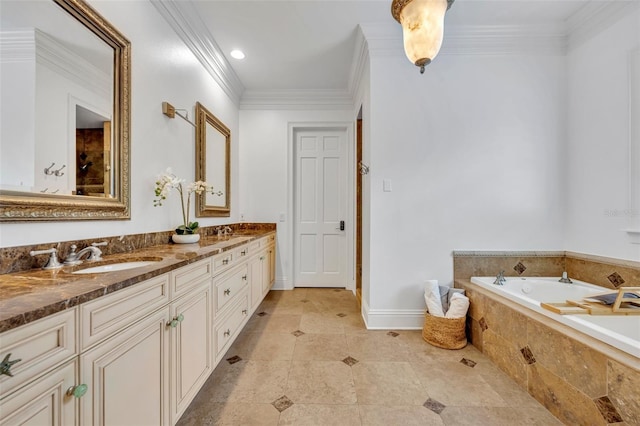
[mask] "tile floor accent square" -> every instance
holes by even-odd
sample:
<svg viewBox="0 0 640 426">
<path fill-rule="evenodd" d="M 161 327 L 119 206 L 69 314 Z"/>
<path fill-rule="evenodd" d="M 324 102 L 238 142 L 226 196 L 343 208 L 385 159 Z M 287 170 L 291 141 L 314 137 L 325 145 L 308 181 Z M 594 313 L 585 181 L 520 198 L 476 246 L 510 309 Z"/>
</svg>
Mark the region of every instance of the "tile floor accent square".
<svg viewBox="0 0 640 426">
<path fill-rule="evenodd" d="M 351 366 L 352 366 L 358 363 L 359 361 L 356 359 L 350 356 L 349 356 L 342 360 L 346 365 Z"/>
<path fill-rule="evenodd" d="M 446 406 L 438 401 L 431 398 L 430 398 L 422 405 L 426 408 L 436 413 L 436 414 L 440 414 L 446 407 Z"/>
<path fill-rule="evenodd" d="M 231 357 L 226 359 L 229 363 L 230 364 L 234 364 L 241 361 L 242 359 L 241 357 L 236 355 L 236 356 Z"/>
<path fill-rule="evenodd" d="M 478 364 L 474 361 L 466 358 L 462 358 L 460 362 L 461 363 L 467 366 L 472 368 L 476 366 Z"/>
<path fill-rule="evenodd" d="M 272 404 L 279 412 L 282 412 L 294 405 L 294 403 L 285 396 L 287 395 L 283 395 L 283 396 L 274 401 Z"/>
<path fill-rule="evenodd" d="M 263 311 L 263 312 L 258 313 L 257 315 L 261 317 L 268 315 L 268 313 L 267 313 Z"/>
<path fill-rule="evenodd" d="M 394 337 L 398 337 L 400 334 L 396 332 L 392 331 L 390 331 L 386 334 L 389 336 Z"/>
<path fill-rule="evenodd" d="M 291 333 L 292 334 L 297 337 L 299 337 L 305 334 L 305 333 L 300 330 L 297 330 Z"/>
<path fill-rule="evenodd" d="M 303 303 L 307 303 L 310 301 L 308 299 L 304 299 L 299 302 Z"/>
<path fill-rule="evenodd" d="M 341 317 L 345 317 L 348 315 L 343 313 L 339 313 L 335 315 L 338 315 L 336 316 L 343 318 Z"/>
</svg>

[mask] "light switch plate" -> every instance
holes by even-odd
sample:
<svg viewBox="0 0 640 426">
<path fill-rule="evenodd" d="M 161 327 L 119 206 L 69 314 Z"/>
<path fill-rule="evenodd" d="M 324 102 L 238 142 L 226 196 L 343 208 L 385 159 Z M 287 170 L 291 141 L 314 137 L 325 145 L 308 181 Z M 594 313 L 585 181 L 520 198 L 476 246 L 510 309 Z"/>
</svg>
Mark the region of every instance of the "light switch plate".
<svg viewBox="0 0 640 426">
<path fill-rule="evenodd" d="M 387 179 L 384 179 L 383 182 L 383 191 L 386 192 L 390 192 L 392 191 L 392 187 L 391 180 Z"/>
</svg>

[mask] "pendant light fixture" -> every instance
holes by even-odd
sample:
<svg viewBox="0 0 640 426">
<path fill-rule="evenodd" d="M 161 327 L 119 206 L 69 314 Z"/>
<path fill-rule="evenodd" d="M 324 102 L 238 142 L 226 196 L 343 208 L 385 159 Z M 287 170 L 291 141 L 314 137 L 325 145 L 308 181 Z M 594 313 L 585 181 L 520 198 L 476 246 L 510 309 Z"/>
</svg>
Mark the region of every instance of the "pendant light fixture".
<svg viewBox="0 0 640 426">
<path fill-rule="evenodd" d="M 391 8 L 392 15 L 403 27 L 403 39 L 405 52 L 410 61 L 420 68 L 420 72 L 424 73 L 425 66 L 433 60 L 440 50 L 443 39 L 445 12 L 453 5 L 454 0 L 393 0 Z"/>
</svg>

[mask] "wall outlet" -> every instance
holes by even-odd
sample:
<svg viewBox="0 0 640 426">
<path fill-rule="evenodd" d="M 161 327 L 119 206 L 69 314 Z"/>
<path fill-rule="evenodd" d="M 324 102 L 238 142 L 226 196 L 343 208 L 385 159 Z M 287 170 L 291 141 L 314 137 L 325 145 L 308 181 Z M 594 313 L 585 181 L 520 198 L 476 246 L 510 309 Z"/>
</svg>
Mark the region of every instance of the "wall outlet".
<svg viewBox="0 0 640 426">
<path fill-rule="evenodd" d="M 244 213 L 240 213 L 239 218 L 240 222 L 244 222 L 245 220 L 245 218 Z"/>
<path fill-rule="evenodd" d="M 279 217 L 279 221 L 281 222 L 285 222 L 286 221 L 286 217 L 285 213 L 280 213 Z"/>
</svg>

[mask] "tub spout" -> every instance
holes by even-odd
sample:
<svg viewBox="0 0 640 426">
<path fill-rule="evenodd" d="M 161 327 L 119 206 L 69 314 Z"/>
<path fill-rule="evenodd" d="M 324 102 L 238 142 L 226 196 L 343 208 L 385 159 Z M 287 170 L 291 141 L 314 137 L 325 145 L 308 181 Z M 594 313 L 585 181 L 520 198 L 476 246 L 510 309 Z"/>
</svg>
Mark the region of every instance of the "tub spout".
<svg viewBox="0 0 640 426">
<path fill-rule="evenodd" d="M 571 279 L 568 276 L 567 272 L 566 271 L 562 273 L 562 277 L 559 280 L 559 282 L 564 283 L 570 284 L 573 283 Z"/>
</svg>

